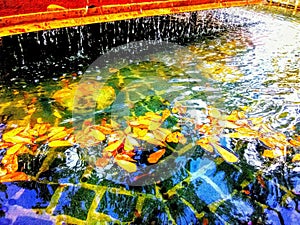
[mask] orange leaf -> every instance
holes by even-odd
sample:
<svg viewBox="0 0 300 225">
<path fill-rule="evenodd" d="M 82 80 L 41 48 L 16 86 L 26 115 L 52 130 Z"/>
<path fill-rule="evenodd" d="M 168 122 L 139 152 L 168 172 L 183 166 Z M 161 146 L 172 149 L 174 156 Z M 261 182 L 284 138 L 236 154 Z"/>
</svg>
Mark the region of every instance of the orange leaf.
<svg viewBox="0 0 300 225">
<path fill-rule="evenodd" d="M 14 172 L 14 173 L 3 175 L 5 176 L 0 177 L 0 182 L 6 182 L 21 181 L 26 181 L 28 180 L 28 176 L 25 173 L 21 172 Z"/>
<path fill-rule="evenodd" d="M 290 144 L 296 147 L 299 147 L 300 145 L 300 141 L 294 140 L 293 139 L 289 141 Z"/>
<path fill-rule="evenodd" d="M 149 163 L 157 163 L 160 158 L 164 155 L 166 150 L 165 149 L 162 149 L 158 150 L 158 151 L 151 154 L 150 154 L 148 159 L 147 159 Z"/>
<path fill-rule="evenodd" d="M 109 163 L 109 159 L 107 158 L 101 157 L 103 158 L 98 158 L 96 161 L 95 165 L 98 167 L 104 167 Z"/>
<path fill-rule="evenodd" d="M 130 173 L 137 171 L 137 167 L 136 164 L 125 160 L 119 160 L 115 159 L 115 161 L 117 164 L 119 166 L 125 170 Z"/>
<path fill-rule="evenodd" d="M 107 151 L 111 152 L 116 150 L 121 146 L 122 142 L 123 141 L 118 140 L 114 142 L 109 144 L 108 146 L 103 149 L 104 152 Z"/>
</svg>

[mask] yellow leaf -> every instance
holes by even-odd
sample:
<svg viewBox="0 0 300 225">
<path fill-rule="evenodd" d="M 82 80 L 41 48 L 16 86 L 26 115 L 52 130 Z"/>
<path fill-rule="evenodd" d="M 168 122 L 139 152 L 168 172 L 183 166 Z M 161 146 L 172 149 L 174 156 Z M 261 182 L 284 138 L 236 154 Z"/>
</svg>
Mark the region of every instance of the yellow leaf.
<svg viewBox="0 0 300 225">
<path fill-rule="evenodd" d="M 171 115 L 171 112 L 167 109 L 165 109 L 162 113 L 162 121 L 163 121 Z"/>
<path fill-rule="evenodd" d="M 149 163 L 157 163 L 160 158 L 164 155 L 166 150 L 165 149 L 161 149 L 149 155 L 149 158 L 147 159 Z"/>
<path fill-rule="evenodd" d="M 154 137 L 159 140 L 164 141 L 166 137 L 170 134 L 171 134 L 171 131 L 167 129 L 163 128 L 158 128 L 158 129 L 153 131 Z"/>
<path fill-rule="evenodd" d="M 300 161 L 300 154 L 295 154 L 292 160 L 292 162 Z"/>
<path fill-rule="evenodd" d="M 276 158 L 284 155 L 282 153 L 281 151 L 269 150 L 264 150 L 263 155 L 265 157 L 272 158 Z"/>
<path fill-rule="evenodd" d="M 138 142 L 132 137 L 131 136 L 127 136 L 125 140 L 124 149 L 126 151 L 130 151 L 134 150 L 134 146 L 140 146 Z"/>
<path fill-rule="evenodd" d="M 58 118 L 62 118 L 61 114 L 56 110 L 55 109 L 53 115 Z"/>
<path fill-rule="evenodd" d="M 137 127 L 133 127 L 133 134 L 137 137 L 143 137 L 147 134 L 148 130 L 146 129 L 141 129 Z"/>
<path fill-rule="evenodd" d="M 49 126 L 48 124 L 41 124 L 39 129 L 38 134 L 40 136 L 44 135 L 47 131 Z"/>
<path fill-rule="evenodd" d="M 238 113 L 238 117 L 241 119 L 245 119 L 246 117 L 245 112 L 243 111 L 239 111 Z"/>
<path fill-rule="evenodd" d="M 49 132 L 48 137 L 51 137 L 56 134 L 61 132 L 66 128 L 64 127 L 51 127 L 49 130 L 50 134 Z"/>
<path fill-rule="evenodd" d="M 235 110 L 233 111 L 232 112 L 228 117 L 227 115 L 226 120 L 235 122 L 235 121 L 239 120 L 238 112 Z"/>
<path fill-rule="evenodd" d="M 230 152 L 224 148 L 220 146 L 216 143 L 211 143 L 216 151 L 221 155 L 224 160 L 230 163 L 234 163 L 238 161 L 238 157 L 234 154 Z"/>
<path fill-rule="evenodd" d="M 211 153 L 215 152 L 214 151 L 213 147 L 209 144 L 207 138 L 204 138 L 199 140 L 195 143 L 205 150 Z"/>
<path fill-rule="evenodd" d="M 108 146 L 103 149 L 103 151 L 110 151 L 108 152 L 114 151 L 118 149 L 122 143 L 122 141 L 118 140 L 114 142 L 109 144 Z"/>
<path fill-rule="evenodd" d="M 249 119 L 253 125 L 257 125 L 262 123 L 263 121 L 263 117 L 257 117 L 253 118 L 249 118 Z"/>
<path fill-rule="evenodd" d="M 92 129 L 89 133 L 89 135 L 90 135 L 96 139 L 100 141 L 102 141 L 106 139 L 106 136 L 100 131 L 96 129 Z"/>
<path fill-rule="evenodd" d="M 221 118 L 222 117 L 221 113 L 218 109 L 214 108 L 210 108 L 208 113 L 210 117 L 217 118 Z"/>
<path fill-rule="evenodd" d="M 260 137 L 259 140 L 264 144 L 270 148 L 275 149 L 276 146 L 274 142 L 274 139 L 267 137 Z"/>
<path fill-rule="evenodd" d="M 7 170 L 4 168 L 0 167 L 0 180 L 1 178 L 1 177 L 7 174 Z"/>
<path fill-rule="evenodd" d="M 48 146 L 51 147 L 61 147 L 72 146 L 72 143 L 69 141 L 56 140 L 54 141 L 49 142 Z"/>
<path fill-rule="evenodd" d="M 64 10 L 67 9 L 62 6 L 60 6 L 55 4 L 51 4 L 47 6 L 47 11 L 53 11 L 60 10 Z"/>
<path fill-rule="evenodd" d="M 239 128 L 240 126 L 235 124 L 235 123 L 228 121 L 220 121 L 218 122 L 221 127 L 223 127 L 233 129 Z"/>
<path fill-rule="evenodd" d="M 232 138 L 238 138 L 236 139 L 245 138 L 256 138 L 256 136 L 250 133 L 250 134 L 241 133 L 237 132 L 233 132 L 235 133 L 230 133 L 222 135 L 222 136 Z"/>
<path fill-rule="evenodd" d="M 42 136 L 34 140 L 35 143 L 44 141 L 48 139 L 49 138 L 45 135 L 43 136 Z"/>
<path fill-rule="evenodd" d="M 16 153 L 23 145 L 24 144 L 17 144 L 13 146 L 7 150 L 6 154 L 8 155 L 12 155 Z"/>
<path fill-rule="evenodd" d="M 10 138 L 15 136 L 21 132 L 26 128 L 24 127 L 18 127 L 20 128 L 16 128 L 7 132 L 3 134 L 2 138 L 5 142 L 6 141 Z"/>
<path fill-rule="evenodd" d="M 64 130 L 56 134 L 49 138 L 49 141 L 57 140 L 60 139 L 64 139 L 67 135 L 68 137 L 68 135 L 67 131 Z"/>
<path fill-rule="evenodd" d="M 31 140 L 31 139 L 18 136 L 12 136 L 14 137 L 9 137 L 11 138 L 7 139 L 8 142 L 17 143 L 32 144 L 33 144 Z"/>
<path fill-rule="evenodd" d="M 161 125 L 161 123 L 159 122 L 151 122 L 149 125 L 148 129 L 152 131 L 158 129 Z"/>
<path fill-rule="evenodd" d="M 119 160 L 115 159 L 115 161 L 117 164 L 119 166 L 125 170 L 130 173 L 137 171 L 137 167 L 136 164 L 125 160 Z"/>
<path fill-rule="evenodd" d="M 151 144 L 158 146 L 165 146 L 165 144 L 161 142 L 162 141 L 156 139 L 154 135 L 155 134 L 149 133 L 148 133 L 143 137 L 139 139 L 141 139 L 146 141 Z"/>
</svg>

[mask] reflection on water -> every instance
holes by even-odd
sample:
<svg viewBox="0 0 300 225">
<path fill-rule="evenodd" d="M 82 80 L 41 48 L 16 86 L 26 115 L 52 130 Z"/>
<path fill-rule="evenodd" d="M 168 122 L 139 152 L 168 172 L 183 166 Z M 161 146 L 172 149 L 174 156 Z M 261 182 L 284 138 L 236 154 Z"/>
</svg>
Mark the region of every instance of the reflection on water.
<svg viewBox="0 0 300 225">
<path fill-rule="evenodd" d="M 35 83 L 28 83 L 18 77 L 12 79 L 13 84 L 9 86 L 2 86 L 0 108 L 0 138 L 8 128 L 29 127 L 41 136 L 43 126 L 47 126 L 49 145 L 26 142 L 24 153 L 9 159 L 17 168 L 14 172 L 23 172 L 33 181 L 15 182 L 5 182 L 0 185 L 1 224 L 54 224 L 81 224 L 86 220 L 90 225 L 107 221 L 111 223 L 126 222 L 136 224 L 296 224 L 299 219 L 300 168 L 299 157 L 295 158 L 299 151 L 299 122 L 300 87 L 298 83 L 300 63 L 300 21 L 292 18 L 239 8 L 201 12 L 198 19 L 193 20 L 194 25 L 201 24 L 201 18 L 213 16 L 214 22 L 210 32 L 204 32 L 192 42 L 188 42 L 175 53 L 158 55 L 150 62 L 128 65 L 119 71 L 114 68 L 109 69 L 113 75 L 109 82 L 121 100 L 115 110 L 119 110 L 123 107 L 133 105 L 140 99 L 146 99 L 147 92 L 153 95 L 166 96 L 175 109 L 177 103 L 186 107 L 185 117 L 200 124 L 210 121 L 205 110 L 209 106 L 218 109 L 225 115 L 233 115 L 234 111 L 242 112 L 248 116 L 245 120 L 251 129 L 256 129 L 252 118 L 261 118 L 264 128 L 257 131 L 265 136 L 255 137 L 245 133 L 239 134 L 242 138 L 222 137 L 219 141 L 228 151 L 238 153 L 239 163 L 231 164 L 223 160 L 235 157 L 225 152 L 222 159 L 215 154 L 209 154 L 199 147 L 187 158 L 178 153 L 177 162 L 182 166 L 170 178 L 152 185 L 134 187 L 113 182 L 120 172 L 119 168 L 113 167 L 113 162 L 96 161 L 96 169 L 87 164 L 85 156 L 78 145 L 70 146 L 52 134 L 50 127 L 65 126 L 60 132 L 66 132 L 63 140 L 70 140 L 70 133 L 72 112 L 68 109 L 73 106 L 70 100 L 74 94 L 72 89 L 82 77 L 82 73 L 66 73 L 51 79 L 36 78 Z M 275 157 L 278 146 L 271 148 L 272 144 L 265 141 L 276 134 L 279 140 L 284 136 L 287 144 L 282 147 L 284 154 Z M 0 142 L 1 174 L 6 169 L 7 151 L 12 148 Z M 149 156 L 140 151 L 133 158 L 143 165 Z M 99 151 L 103 146 L 89 148 L 90 157 L 103 157 Z M 54 32 L 53 37 L 44 37 L 38 40 L 46 44 L 59 42 Z M 147 80 L 147 76 L 154 74 L 168 84 L 163 86 L 154 79 Z M 136 114 L 153 106 L 144 101 Z M 184 135 L 190 132 L 188 122 L 180 130 Z M 216 122 L 205 133 L 220 127 Z M 232 132 L 235 127 L 215 132 Z M 25 52 L 27 47 L 20 43 L 20 51 Z M 85 58 L 83 49 L 76 57 Z M 18 173 L 20 180 L 27 180 Z M 86 72 L 97 74 L 97 70 Z M 99 73 L 95 78 L 102 78 Z M 178 116 L 178 121 L 183 120 Z"/>
</svg>

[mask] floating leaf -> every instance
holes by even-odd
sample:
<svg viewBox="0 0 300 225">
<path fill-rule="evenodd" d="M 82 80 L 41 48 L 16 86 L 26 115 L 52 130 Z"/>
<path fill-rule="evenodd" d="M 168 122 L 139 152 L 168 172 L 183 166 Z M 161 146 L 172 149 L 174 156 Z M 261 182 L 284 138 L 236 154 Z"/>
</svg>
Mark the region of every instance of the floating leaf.
<svg viewBox="0 0 300 225">
<path fill-rule="evenodd" d="M 108 146 L 103 149 L 103 151 L 107 151 L 111 152 L 116 150 L 121 146 L 122 142 L 123 141 L 118 140 L 114 142 L 109 144 Z"/>
<path fill-rule="evenodd" d="M 100 157 L 102 158 L 98 158 L 95 163 L 96 166 L 99 167 L 104 167 L 109 163 L 109 159 L 108 158 Z"/>
<path fill-rule="evenodd" d="M 52 137 L 54 135 L 63 131 L 64 129 L 65 131 L 65 127 L 51 127 L 49 130 L 50 134 L 49 132 L 48 137 Z"/>
<path fill-rule="evenodd" d="M 148 162 L 153 164 L 158 162 L 159 159 L 164 155 L 166 150 L 165 149 L 161 149 L 149 155 Z"/>
<path fill-rule="evenodd" d="M 6 153 L 7 155 L 11 155 L 15 154 L 19 149 L 20 151 L 20 148 L 24 145 L 22 144 L 17 144 L 13 146 L 8 149 Z"/>
<path fill-rule="evenodd" d="M 21 181 L 26 181 L 28 180 L 28 176 L 25 173 L 21 172 L 13 172 L 15 173 L 7 174 L 5 175 L 0 177 L 0 182 L 6 182 Z"/>
<path fill-rule="evenodd" d="M 55 109 L 53 115 L 58 118 L 62 118 L 61 114 Z"/>
<path fill-rule="evenodd" d="M 158 129 L 153 131 L 154 137 L 159 140 L 163 140 L 161 141 L 165 140 L 166 137 L 171 134 L 171 131 L 167 129 L 163 128 L 158 128 Z"/>
<path fill-rule="evenodd" d="M 127 136 L 125 140 L 124 149 L 126 151 L 130 151 L 134 150 L 134 146 L 137 146 L 138 148 L 139 144 L 133 137 L 129 136 Z"/>
<path fill-rule="evenodd" d="M 155 138 L 154 134 L 150 133 L 148 133 L 143 137 L 139 139 L 141 139 L 146 141 L 151 144 L 158 146 L 165 146 L 165 144 L 161 141 Z"/>
<path fill-rule="evenodd" d="M 213 147 L 209 144 L 207 138 L 204 138 L 199 140 L 195 143 L 205 150 L 211 153 L 215 152 L 214 151 Z"/>
<path fill-rule="evenodd" d="M 289 139 L 289 143 L 294 146 L 297 147 L 299 147 L 300 145 L 300 141 L 295 140 L 291 139 L 290 141 Z"/>
<path fill-rule="evenodd" d="M 137 161 L 133 159 L 129 156 L 125 154 L 117 154 L 115 157 L 116 160 L 123 160 L 131 162 L 135 162 Z"/>
<path fill-rule="evenodd" d="M 264 150 L 263 155 L 265 157 L 272 158 L 276 158 L 284 155 L 283 154 L 279 149 L 279 151 L 275 150 L 274 150 Z"/>
<path fill-rule="evenodd" d="M 221 127 L 223 127 L 233 129 L 239 128 L 240 126 L 235 124 L 235 123 L 228 121 L 220 121 L 218 122 Z"/>
<path fill-rule="evenodd" d="M 61 147 L 72 146 L 72 143 L 70 141 L 57 140 L 49 142 L 48 146 L 51 147 Z"/>
<path fill-rule="evenodd" d="M 292 162 L 300 161 L 300 154 L 298 153 L 297 155 L 296 153 L 292 159 Z"/>
<path fill-rule="evenodd" d="M 18 136 L 12 136 L 14 137 L 10 137 L 6 139 L 6 141 L 14 143 L 20 143 L 29 144 L 33 144 L 30 138 L 26 138 Z"/>
<path fill-rule="evenodd" d="M 152 131 L 156 130 L 161 126 L 161 122 L 151 122 L 149 125 L 148 129 Z"/>
<path fill-rule="evenodd" d="M 125 170 L 130 173 L 135 172 L 137 171 L 137 167 L 136 164 L 125 160 L 119 160 L 115 159 L 115 161 L 117 164 L 119 166 Z"/>
<path fill-rule="evenodd" d="M 260 137 L 259 140 L 268 147 L 272 149 L 275 149 L 276 146 L 274 142 L 274 139 L 269 137 Z"/>
<path fill-rule="evenodd" d="M 20 128 L 16 128 L 3 134 L 2 138 L 4 141 L 8 141 L 10 138 L 15 136 L 21 132 L 26 128 L 22 127 L 18 127 Z"/>
<path fill-rule="evenodd" d="M 230 163 L 234 163 L 238 161 L 238 157 L 234 154 L 230 152 L 226 149 L 221 146 L 220 146 L 216 143 L 211 143 L 216 151 L 221 155 L 224 160 Z"/>
<path fill-rule="evenodd" d="M 133 127 L 133 133 L 135 136 L 136 137 L 143 137 L 147 134 L 148 130 L 146 129 L 142 129 L 137 127 Z"/>
<path fill-rule="evenodd" d="M 210 108 L 208 113 L 210 117 L 217 118 L 218 119 L 222 117 L 221 113 L 218 109 L 214 108 Z"/>
<path fill-rule="evenodd" d="M 96 139 L 97 140 L 102 141 L 106 139 L 106 136 L 100 131 L 96 129 L 91 129 L 89 133 L 89 135 L 90 135 Z"/>
<path fill-rule="evenodd" d="M 1 177 L 7 174 L 7 170 L 4 168 L 0 167 L 0 180 L 1 178 Z"/>
<path fill-rule="evenodd" d="M 64 130 L 56 134 L 49 138 L 49 141 L 58 140 L 59 139 L 63 139 L 68 136 L 68 132 Z"/>
<path fill-rule="evenodd" d="M 227 115 L 226 120 L 235 122 L 235 121 L 239 120 L 238 111 L 235 110 L 233 111 L 232 112 L 228 117 Z"/>
</svg>

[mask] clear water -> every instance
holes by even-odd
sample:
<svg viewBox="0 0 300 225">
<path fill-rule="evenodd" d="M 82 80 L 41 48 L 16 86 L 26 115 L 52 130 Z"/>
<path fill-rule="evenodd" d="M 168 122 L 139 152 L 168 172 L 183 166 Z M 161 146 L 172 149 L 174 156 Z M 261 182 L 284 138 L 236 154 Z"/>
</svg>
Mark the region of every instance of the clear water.
<svg viewBox="0 0 300 225">
<path fill-rule="evenodd" d="M 96 172 L 91 172 L 83 183 L 83 173 L 88 173 L 82 163 L 76 172 L 68 170 L 68 156 L 64 155 L 65 148 L 55 152 L 57 159 L 49 160 L 48 168 L 40 169 L 42 163 L 36 159 L 36 164 L 31 164 L 24 159 L 20 160 L 20 165 L 36 170 L 34 184 L 30 186 L 23 183 L 2 183 L 2 223 L 11 224 L 15 221 L 24 221 L 13 210 L 21 215 L 36 207 L 42 216 L 33 216 L 35 209 L 26 216 L 56 223 L 63 221 L 74 223 L 87 220 L 91 223 L 96 221 L 125 222 L 148 224 L 154 221 L 158 224 L 174 223 L 179 224 L 296 224 L 299 218 L 300 168 L 299 164 L 286 157 L 271 159 L 261 156 L 260 146 L 257 140 L 244 141 L 232 140 L 223 144 L 232 149 L 244 149 L 239 153 L 240 164 L 228 164 L 215 155 L 205 154 L 199 149 L 185 161 L 185 167 L 164 182 L 151 186 L 136 188 L 114 184 L 112 177 L 106 180 Z M 159 55 L 153 61 L 161 63 L 155 71 L 161 71 L 166 84 L 162 85 L 154 79 L 148 79 L 152 69 L 148 66 L 131 69 L 136 81 L 125 89 L 119 89 L 130 93 L 129 98 L 114 107 L 116 111 L 130 105 L 134 101 L 156 91 L 172 102 L 178 101 L 195 106 L 195 100 L 218 109 L 224 114 L 229 114 L 234 110 L 245 110 L 248 117 L 263 117 L 263 122 L 273 130 L 284 134 L 289 138 L 299 135 L 300 109 L 300 88 L 298 81 L 300 74 L 300 19 L 254 10 L 239 8 L 212 11 L 220 17 L 219 22 L 232 24 L 232 29 L 220 32 L 216 29 L 211 35 L 204 35 L 195 42 L 187 44 L 174 53 Z M 20 81 L 16 82 L 12 81 L 12 86 L 2 86 L 0 93 L 0 115 L 3 115 L 3 126 L 12 127 L 23 126 L 39 118 L 53 125 L 72 126 L 69 122 L 72 116 L 71 112 L 65 110 L 53 96 L 55 92 L 67 86 L 81 81 L 83 75 L 79 74 L 65 74 L 60 77 L 41 82 L 37 79 L 34 84 Z M 196 105 L 194 111 L 190 112 L 190 117 L 197 117 L 203 105 Z M 92 210 L 96 211 L 94 220 L 88 217 L 88 212 Z M 26 203 L 31 196 L 36 199 L 32 204 Z M 28 112 L 34 108 L 35 110 L 29 119 Z M 40 196 L 46 186 L 47 194 Z M 94 199 L 95 193 L 100 196 L 98 201 Z M 80 201 L 77 196 L 88 196 Z M 298 148 L 291 150 L 294 154 L 298 153 Z M 97 71 L 87 71 L 86 73 L 97 73 Z M 79 204 L 78 211 L 72 211 Z M 67 184 L 64 189 L 59 184 Z M 231 20 L 226 22 L 228 14 Z M 6 149 L 1 152 L 3 158 Z M 239 22 L 243 26 L 236 26 Z M 136 92 L 142 95 L 135 96 Z M 154 204 L 158 209 L 153 209 Z"/>
</svg>

